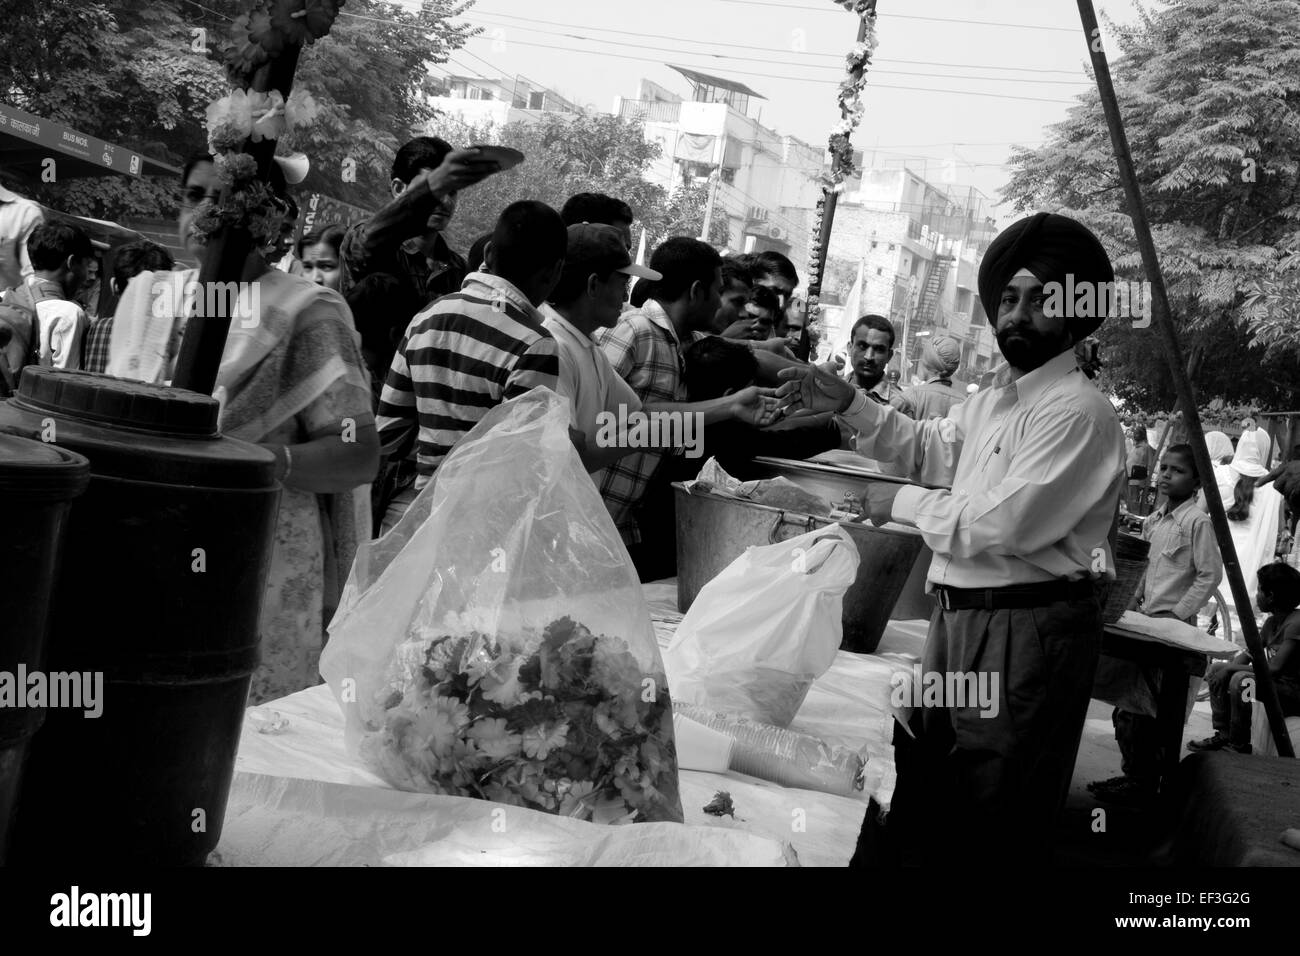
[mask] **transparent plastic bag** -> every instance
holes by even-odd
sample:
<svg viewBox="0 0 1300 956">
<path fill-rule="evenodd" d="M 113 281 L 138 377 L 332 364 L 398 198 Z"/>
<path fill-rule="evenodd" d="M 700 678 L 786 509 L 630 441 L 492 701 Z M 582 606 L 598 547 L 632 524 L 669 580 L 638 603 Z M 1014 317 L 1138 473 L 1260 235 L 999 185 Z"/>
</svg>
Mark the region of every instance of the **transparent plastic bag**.
<svg viewBox="0 0 1300 956">
<path fill-rule="evenodd" d="M 344 710 L 348 749 L 395 787 L 412 791 L 474 797 L 600 822 L 681 821 L 671 707 L 658 646 L 636 573 L 606 507 L 569 441 L 567 401 L 540 387 L 493 409 L 457 445 L 391 533 L 361 547 L 321 659 L 321 670 Z"/>
<path fill-rule="evenodd" d="M 844 594 L 856 577 L 860 556 L 852 538 L 836 524 L 771 545 L 749 548 L 703 587 L 684 616 L 664 655 L 673 699 L 788 728 L 814 681 L 828 670 L 842 642 L 842 607 Z"/>
<path fill-rule="evenodd" d="M 864 792 L 867 756 L 843 746 L 832 746 L 813 736 L 752 721 L 747 718 L 733 717 L 694 705 L 678 703 L 675 707 L 675 716 L 698 724 L 727 736 L 732 742 L 727 754 L 727 769 L 790 787 L 866 799 Z"/>
</svg>

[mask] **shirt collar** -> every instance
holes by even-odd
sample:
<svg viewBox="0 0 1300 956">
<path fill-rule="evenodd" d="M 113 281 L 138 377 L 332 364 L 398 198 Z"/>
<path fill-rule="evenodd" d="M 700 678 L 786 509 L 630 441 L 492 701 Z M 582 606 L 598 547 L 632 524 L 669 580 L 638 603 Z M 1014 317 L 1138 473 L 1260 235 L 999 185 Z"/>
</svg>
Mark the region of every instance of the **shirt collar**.
<svg viewBox="0 0 1300 956">
<path fill-rule="evenodd" d="M 523 311 L 535 322 L 540 324 L 542 316 L 517 287 L 504 278 L 485 272 L 473 272 L 468 275 L 462 284 L 462 289 L 469 290 L 474 285 L 485 286 L 499 293 L 508 302 Z"/>
<path fill-rule="evenodd" d="M 445 262 L 449 260 L 450 249 L 441 233 L 437 233 L 430 249 L 425 251 L 424 236 L 414 236 L 404 241 L 400 247 L 409 254 Z"/>
<path fill-rule="evenodd" d="M 1073 348 L 1068 348 L 1038 368 L 1022 376 L 1013 383 L 1019 401 L 1026 405 L 1033 405 L 1051 385 L 1067 375 L 1078 371 L 1077 361 Z"/>
<path fill-rule="evenodd" d="M 598 347 L 592 339 L 583 333 L 566 318 L 548 303 L 544 303 L 538 310 L 544 319 L 552 321 L 562 329 L 564 333 L 581 345 L 589 349 L 594 349 Z"/>
<path fill-rule="evenodd" d="M 1152 517 L 1176 516 L 1183 512 L 1190 510 L 1199 511 L 1199 506 L 1197 504 L 1197 496 L 1195 494 L 1181 504 L 1171 512 L 1168 508 L 1168 502 L 1164 503 L 1152 513 Z"/>
<path fill-rule="evenodd" d="M 682 344 L 681 340 L 670 318 L 660 304 L 655 299 L 647 299 L 640 309 L 641 313 L 654 324 L 658 326 L 667 332 L 676 346 L 680 349 Z"/>
</svg>

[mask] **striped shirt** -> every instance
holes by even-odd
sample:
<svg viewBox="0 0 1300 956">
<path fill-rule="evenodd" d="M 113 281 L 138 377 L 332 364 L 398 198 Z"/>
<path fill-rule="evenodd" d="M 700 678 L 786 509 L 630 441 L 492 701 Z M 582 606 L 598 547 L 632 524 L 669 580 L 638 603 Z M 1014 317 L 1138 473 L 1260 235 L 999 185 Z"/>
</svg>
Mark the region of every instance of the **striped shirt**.
<svg viewBox="0 0 1300 956">
<path fill-rule="evenodd" d="M 390 445 L 405 431 L 418 424 L 416 488 L 423 488 L 452 447 L 495 406 L 539 386 L 557 390 L 558 362 L 555 342 L 542 327 L 539 313 L 516 287 L 501 277 L 474 272 L 467 277 L 460 291 L 442 297 L 414 317 L 396 351 L 382 391 L 376 424 L 382 444 Z"/>
<path fill-rule="evenodd" d="M 682 345 L 669 318 L 657 301 L 649 298 L 641 308 L 625 312 L 614 327 L 597 331 L 593 337 L 601 346 L 614 369 L 632 388 L 644 405 L 660 402 L 688 402 L 683 372 Z M 626 545 L 639 543 L 641 539 L 634 513 L 667 452 L 652 450 L 628 454 L 593 476 Z M 695 332 L 687 345 L 706 337 L 703 333 Z"/>
</svg>

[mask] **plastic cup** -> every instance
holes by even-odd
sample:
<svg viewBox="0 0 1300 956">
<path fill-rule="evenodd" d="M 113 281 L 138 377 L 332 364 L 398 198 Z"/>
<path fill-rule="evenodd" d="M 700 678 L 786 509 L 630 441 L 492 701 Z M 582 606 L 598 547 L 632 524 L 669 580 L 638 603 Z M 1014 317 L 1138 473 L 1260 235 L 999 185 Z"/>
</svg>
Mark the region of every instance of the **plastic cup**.
<svg viewBox="0 0 1300 956">
<path fill-rule="evenodd" d="M 679 768 L 706 772 L 725 773 L 729 767 L 734 740 L 730 735 L 713 729 L 682 715 L 674 715 L 674 730 Z"/>
</svg>

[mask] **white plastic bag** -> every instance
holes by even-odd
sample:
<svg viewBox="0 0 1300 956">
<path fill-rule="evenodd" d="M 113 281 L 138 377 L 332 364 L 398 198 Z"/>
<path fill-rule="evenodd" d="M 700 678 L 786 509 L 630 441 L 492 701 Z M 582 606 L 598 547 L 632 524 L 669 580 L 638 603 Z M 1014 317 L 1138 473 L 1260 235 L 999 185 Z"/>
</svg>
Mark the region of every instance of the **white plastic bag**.
<svg viewBox="0 0 1300 956">
<path fill-rule="evenodd" d="M 654 631 L 635 571 L 606 508 L 570 442 L 568 402 L 544 387 L 496 407 L 458 443 L 395 529 L 378 541 L 362 546 L 334 621 L 320 667 L 345 713 L 347 748 L 392 785 L 405 790 L 485 799 L 597 822 L 681 822 L 671 706 Z"/>
<path fill-rule="evenodd" d="M 828 670 L 842 642 L 842 601 L 858 570 L 859 554 L 851 536 L 836 524 L 772 545 L 749 548 L 701 589 L 663 656 L 673 699 L 782 727 L 789 727 L 814 680 Z"/>
</svg>

